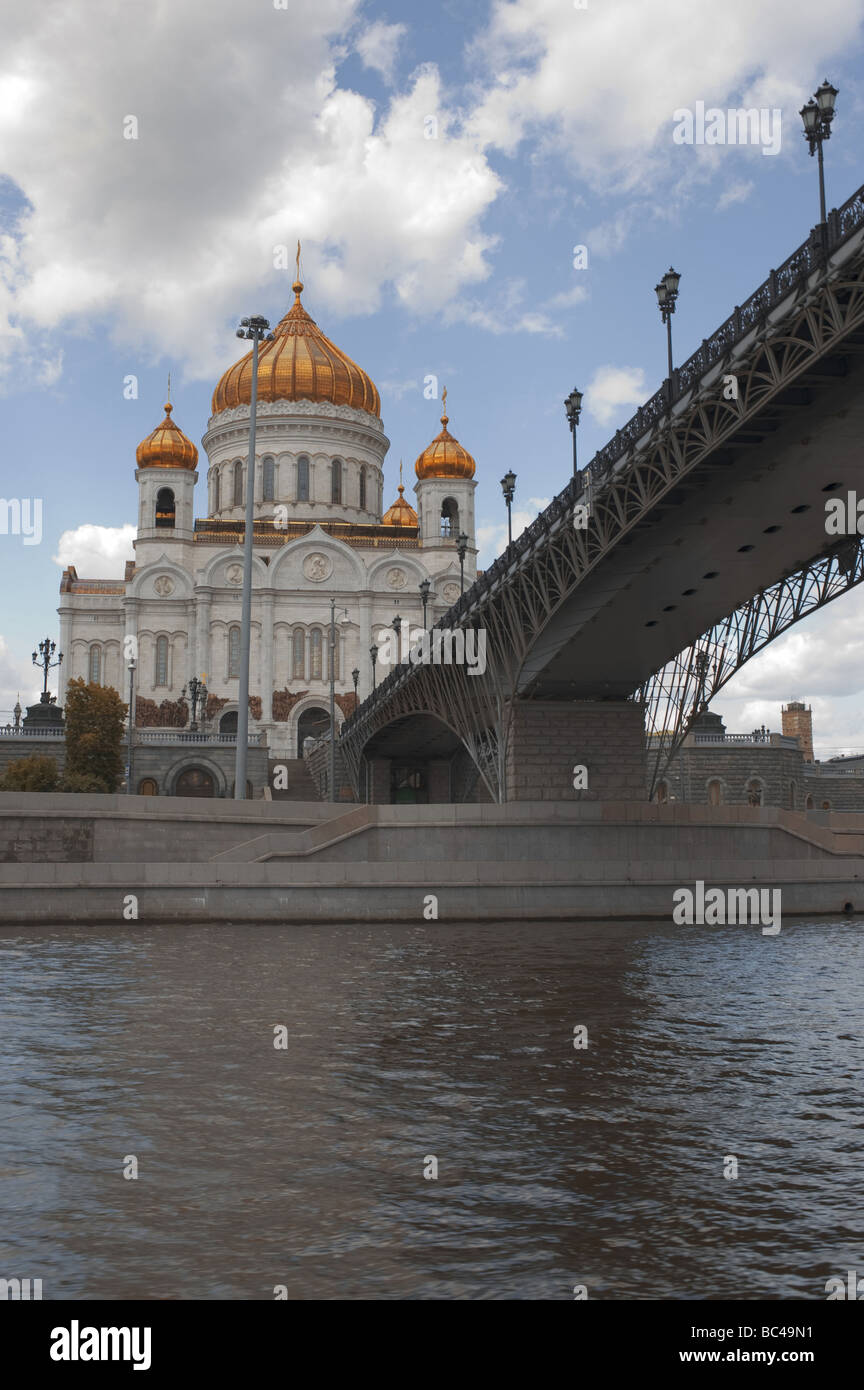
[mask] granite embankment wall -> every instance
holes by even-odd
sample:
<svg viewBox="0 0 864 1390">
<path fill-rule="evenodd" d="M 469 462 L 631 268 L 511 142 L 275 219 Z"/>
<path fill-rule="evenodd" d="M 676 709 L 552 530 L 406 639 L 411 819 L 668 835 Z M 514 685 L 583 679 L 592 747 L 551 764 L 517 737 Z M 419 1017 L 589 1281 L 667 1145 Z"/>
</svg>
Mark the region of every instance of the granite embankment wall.
<svg viewBox="0 0 864 1390">
<path fill-rule="evenodd" d="M 864 815 L 820 815 L 818 820 L 775 808 L 662 806 L 640 803 L 512 803 L 507 805 L 334 806 L 318 803 L 172 801 L 170 811 L 155 798 L 18 795 L 0 793 L 0 923 L 118 923 L 384 921 L 428 924 L 429 896 L 435 897 L 439 921 L 671 918 L 673 891 L 702 879 L 708 886 L 781 888 L 783 917 L 864 912 Z"/>
</svg>

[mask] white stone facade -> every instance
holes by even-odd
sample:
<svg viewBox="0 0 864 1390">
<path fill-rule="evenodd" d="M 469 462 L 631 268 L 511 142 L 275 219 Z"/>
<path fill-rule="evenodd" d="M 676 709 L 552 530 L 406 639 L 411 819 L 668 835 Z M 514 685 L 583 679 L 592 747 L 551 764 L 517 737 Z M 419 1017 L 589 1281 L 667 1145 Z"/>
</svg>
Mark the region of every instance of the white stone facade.
<svg viewBox="0 0 864 1390">
<path fill-rule="evenodd" d="M 257 411 L 255 519 L 270 523 L 254 557 L 250 695 L 261 700 L 261 719 L 250 716 L 250 731 L 265 731 L 272 756 L 297 757 L 304 713 L 329 709 L 330 599 L 336 603 L 336 693 L 353 696 L 352 669 L 359 670 L 359 699 L 367 697 L 373 684 L 370 648 L 397 613 L 413 628 L 422 626 L 421 580 L 430 578 L 429 626 L 460 593 L 455 533 L 467 533 L 466 588 L 477 573 L 472 479 L 428 479 L 416 485 L 417 531 L 383 526 L 383 464 L 389 445 L 380 421 L 363 410 L 303 400 L 263 402 Z M 137 638 L 136 699 L 176 702 L 189 678 L 204 675 L 210 695 L 225 702 L 210 724 L 214 730 L 237 708 L 239 632 L 242 576 L 241 535 L 220 535 L 226 524 L 243 522 L 249 407 L 239 406 L 212 417 L 202 441 L 207 458 L 197 470 L 148 466 L 137 469 L 139 508 L 134 571 L 124 581 L 80 578 L 70 569 L 61 583 L 62 704 L 68 679 L 81 677 L 112 685 L 128 699 L 125 638 Z M 198 500 L 207 520 L 194 524 L 195 486 L 199 479 Z M 288 692 L 277 704 L 288 717 L 274 719 L 273 692 Z M 173 496 L 173 525 L 164 520 L 168 494 Z M 445 502 L 447 516 L 458 509 L 459 527 L 441 519 Z M 339 534 L 327 533 L 331 523 L 339 523 Z M 280 517 L 289 529 L 275 532 Z M 388 672 L 379 661 L 378 680 Z"/>
</svg>

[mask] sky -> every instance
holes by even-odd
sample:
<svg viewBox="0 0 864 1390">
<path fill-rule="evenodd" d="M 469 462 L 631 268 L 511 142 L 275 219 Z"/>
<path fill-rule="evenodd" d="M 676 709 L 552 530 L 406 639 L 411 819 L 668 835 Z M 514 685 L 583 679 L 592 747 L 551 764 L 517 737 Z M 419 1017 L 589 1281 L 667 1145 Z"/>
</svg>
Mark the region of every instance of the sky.
<svg viewBox="0 0 864 1390">
<path fill-rule="evenodd" d="M 296 241 L 303 240 L 304 304 L 326 333 L 368 371 L 379 388 L 389 447 L 384 504 L 395 498 L 401 457 L 411 493 L 414 460 L 439 430 L 440 390 L 447 385 L 450 429 L 476 458 L 479 566 L 487 565 L 507 540 L 500 477 L 516 472 L 515 529 L 522 529 L 569 479 L 573 454 L 562 400 L 575 385 L 585 393 L 577 446 L 582 466 L 662 383 L 667 349 L 653 286 L 671 264 L 682 276 L 672 335 L 676 361 L 683 361 L 807 235 L 818 218 L 817 162 L 808 156 L 798 111 L 827 74 L 839 91 L 833 136 L 825 148 L 828 207 L 841 205 L 864 181 L 864 0 L 822 0 L 817 14 L 801 0 L 727 0 L 722 7 L 678 0 L 444 0 L 441 4 L 386 0 L 66 0 L 62 7 L 0 0 L 0 460 L 0 496 L 42 500 L 42 540 L 0 533 L 0 722 L 42 687 L 29 656 L 42 636 L 58 637 L 58 586 L 63 566 L 74 562 L 80 577 L 122 577 L 137 513 L 135 446 L 160 421 L 170 371 L 175 421 L 200 444 L 216 379 L 243 351 L 234 334 L 239 317 L 261 312 L 275 323 L 290 305 Z M 813 705 L 817 756 L 864 749 L 864 593 L 855 591 L 783 636 L 741 671 L 713 703 L 733 732 L 780 727 L 780 703 L 797 698 Z M 770 145 L 678 143 L 674 112 L 753 106 L 772 114 Z M 201 476 L 197 512 L 206 512 L 206 477 Z"/>
</svg>

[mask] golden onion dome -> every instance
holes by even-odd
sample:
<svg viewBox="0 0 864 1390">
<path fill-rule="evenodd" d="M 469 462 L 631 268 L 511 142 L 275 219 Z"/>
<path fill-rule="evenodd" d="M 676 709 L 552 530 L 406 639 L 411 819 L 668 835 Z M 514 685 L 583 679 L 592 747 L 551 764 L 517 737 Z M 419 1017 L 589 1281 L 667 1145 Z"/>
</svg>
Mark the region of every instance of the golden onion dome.
<svg viewBox="0 0 864 1390">
<path fill-rule="evenodd" d="M 259 344 L 258 400 L 267 402 L 304 400 L 349 406 L 380 418 L 380 396 L 372 380 L 352 359 L 328 339 L 302 306 L 300 295 L 304 287 L 299 278 L 294 282 L 295 303 L 274 329 L 273 339 Z M 251 351 L 223 374 L 213 394 L 211 411 L 214 415 L 227 409 L 251 402 L 252 356 Z"/>
<path fill-rule="evenodd" d="M 446 404 L 447 392 L 445 388 L 442 394 L 442 403 L 445 411 L 441 418 L 442 430 L 416 460 L 415 471 L 419 480 L 434 478 L 458 478 L 469 479 L 474 476 L 476 467 L 475 460 L 468 452 L 448 431 L 449 418 L 446 413 Z"/>
<path fill-rule="evenodd" d="M 136 457 L 138 467 L 175 468 L 194 470 L 198 460 L 198 449 L 171 418 L 172 404 L 168 402 L 164 405 L 165 419 L 137 446 Z"/>
<path fill-rule="evenodd" d="M 398 497 L 384 515 L 382 519 L 382 525 L 416 527 L 418 523 L 418 517 L 416 512 L 404 498 L 404 486 L 400 483 L 398 490 Z"/>
</svg>

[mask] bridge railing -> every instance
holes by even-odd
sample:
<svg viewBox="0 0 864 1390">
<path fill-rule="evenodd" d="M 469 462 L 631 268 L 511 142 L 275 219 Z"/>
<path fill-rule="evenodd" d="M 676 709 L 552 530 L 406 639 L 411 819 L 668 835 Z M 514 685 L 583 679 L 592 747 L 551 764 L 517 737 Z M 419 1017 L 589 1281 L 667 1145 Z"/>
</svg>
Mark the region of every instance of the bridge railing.
<svg viewBox="0 0 864 1390">
<path fill-rule="evenodd" d="M 577 478 L 571 478 L 567 485 L 435 624 L 435 628 L 456 627 L 466 614 L 523 555 L 572 509 L 586 490 L 588 481 L 602 481 L 616 463 L 712 369 L 722 362 L 732 347 L 766 322 L 769 315 L 807 276 L 825 266 L 828 258 L 843 242 L 864 227 L 864 185 L 840 207 L 829 212 L 826 223 L 815 226 L 807 238 L 729 317 L 670 377 L 593 458 Z M 390 673 L 342 726 L 343 733 L 353 728 L 376 703 L 393 689 L 405 675 L 404 665 Z"/>
</svg>

